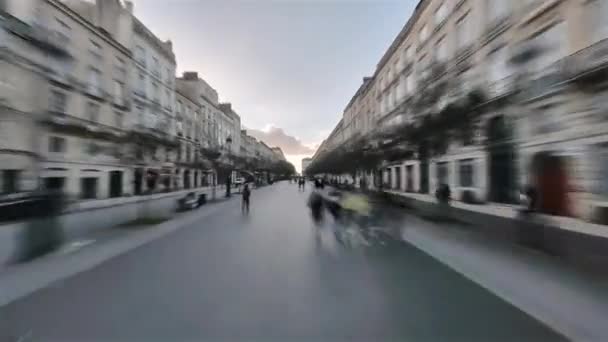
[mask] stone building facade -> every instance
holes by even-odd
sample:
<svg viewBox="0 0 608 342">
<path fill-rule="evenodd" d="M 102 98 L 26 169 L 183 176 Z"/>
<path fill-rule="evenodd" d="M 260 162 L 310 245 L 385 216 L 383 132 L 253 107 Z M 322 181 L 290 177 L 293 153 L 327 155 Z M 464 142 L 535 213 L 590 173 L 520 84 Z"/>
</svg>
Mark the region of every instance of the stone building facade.
<svg viewBox="0 0 608 342">
<path fill-rule="evenodd" d="M 462 199 L 465 192 L 472 193 L 481 201 L 514 203 L 521 188 L 539 181 L 532 170 L 537 156 L 550 155 L 556 158 L 558 171 L 539 178 L 558 178 L 563 187 L 556 196 L 567 196 L 570 209 L 557 214 L 590 217 L 596 208 L 605 206 L 607 164 L 606 153 L 607 129 L 604 78 L 608 60 L 606 15 L 608 11 L 608 4 L 604 1 L 553 0 L 549 1 L 455 0 L 422 0 L 378 64 L 372 77 L 366 79 L 347 107 L 339 127 L 347 143 L 352 136 L 379 133 L 406 123 L 417 122 L 463 99 L 473 90 L 482 89 L 486 102 L 477 109 L 483 114 L 471 124 L 475 135 L 468 141 L 451 140 L 443 153 L 384 164 L 382 181 L 395 190 L 432 193 L 441 183 L 451 185 L 455 199 Z M 447 85 L 440 97 L 424 110 L 415 103 L 426 90 L 437 89 L 439 84 Z M 376 130 L 366 130 L 363 124 L 370 117 Z M 327 143 L 335 142 L 337 136 L 334 132 Z M 364 105 L 369 102 L 373 108 L 370 112 Z"/>
</svg>

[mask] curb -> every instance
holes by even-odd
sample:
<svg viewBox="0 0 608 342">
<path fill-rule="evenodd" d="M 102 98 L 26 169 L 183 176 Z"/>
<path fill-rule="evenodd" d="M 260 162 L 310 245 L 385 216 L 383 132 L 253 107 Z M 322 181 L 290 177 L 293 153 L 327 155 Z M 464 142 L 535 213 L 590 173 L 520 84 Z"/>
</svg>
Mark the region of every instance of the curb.
<svg viewBox="0 0 608 342">
<path fill-rule="evenodd" d="M 551 277 L 551 266 L 540 260 L 537 265 L 541 269 L 546 266 L 546 275 L 525 263 L 527 255 L 505 257 L 490 246 L 471 247 L 475 243 L 452 234 L 452 241 L 441 226 L 426 221 L 426 227 L 417 229 L 412 227 L 403 227 L 400 238 L 470 280 L 569 339 L 577 341 L 605 341 L 608 337 L 608 329 L 606 329 L 604 320 L 608 315 L 608 306 L 602 305 L 608 298 L 601 298 L 598 289 L 592 288 L 581 279 L 574 277 L 565 277 L 559 281 Z"/>
</svg>

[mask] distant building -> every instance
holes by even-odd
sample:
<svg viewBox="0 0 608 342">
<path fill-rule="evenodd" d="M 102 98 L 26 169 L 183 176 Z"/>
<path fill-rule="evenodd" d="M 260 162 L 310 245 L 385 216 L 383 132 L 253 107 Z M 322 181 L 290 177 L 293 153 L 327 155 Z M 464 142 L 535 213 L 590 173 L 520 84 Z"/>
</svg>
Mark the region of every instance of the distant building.
<svg viewBox="0 0 608 342">
<path fill-rule="evenodd" d="M 281 148 L 279 147 L 272 147 L 273 152 L 276 154 L 279 160 L 286 160 L 283 152 Z"/>
<path fill-rule="evenodd" d="M 302 159 L 302 169 L 301 173 L 304 174 L 306 173 L 306 170 L 310 165 L 313 159 L 311 158 L 306 158 Z"/>
</svg>

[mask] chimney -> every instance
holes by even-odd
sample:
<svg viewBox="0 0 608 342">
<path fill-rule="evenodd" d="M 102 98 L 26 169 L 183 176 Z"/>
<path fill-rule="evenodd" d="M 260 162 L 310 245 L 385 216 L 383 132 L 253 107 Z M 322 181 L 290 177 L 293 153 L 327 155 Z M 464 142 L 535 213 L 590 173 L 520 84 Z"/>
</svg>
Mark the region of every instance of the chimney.
<svg viewBox="0 0 608 342">
<path fill-rule="evenodd" d="M 106 31 L 110 36 L 115 37 L 117 36 L 117 29 L 120 15 L 123 8 L 119 0 L 99 0 L 95 2 L 95 6 L 97 14 L 97 25 L 102 29 Z"/>
<path fill-rule="evenodd" d="M 171 40 L 168 40 L 164 42 L 164 43 L 169 50 L 172 51 L 173 51 L 173 45 Z"/>
<path fill-rule="evenodd" d="M 231 112 L 232 110 L 231 103 L 221 103 L 220 106 L 226 111 Z"/>
<path fill-rule="evenodd" d="M 190 71 L 191 72 L 183 72 L 183 79 L 189 81 L 193 81 L 198 80 L 198 72 L 194 72 Z"/>
<path fill-rule="evenodd" d="M 124 0 L 123 2 L 124 4 L 125 10 L 131 14 L 133 14 L 134 6 L 132 1 L 128 0 Z"/>
</svg>

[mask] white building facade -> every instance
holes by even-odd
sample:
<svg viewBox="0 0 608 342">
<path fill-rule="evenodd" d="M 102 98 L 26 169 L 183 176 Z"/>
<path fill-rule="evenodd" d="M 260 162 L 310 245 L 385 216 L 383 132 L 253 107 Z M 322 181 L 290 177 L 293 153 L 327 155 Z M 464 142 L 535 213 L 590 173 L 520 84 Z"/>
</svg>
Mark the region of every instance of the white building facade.
<svg viewBox="0 0 608 342">
<path fill-rule="evenodd" d="M 605 176 L 608 172 L 605 149 L 608 136 L 603 78 L 608 59 L 605 47 L 608 34 L 605 18 L 608 8 L 605 1 L 577 1 L 421 0 L 409 20 L 380 61 L 371 79 L 367 79 L 347 107 L 343 118 L 323 147 L 331 150 L 337 141 L 345 141 L 357 134 L 372 136 L 412 122 L 421 122 L 426 116 L 442 114 L 445 108 L 467 97 L 474 90 L 482 89 L 485 98 L 483 105 L 475 109 L 479 115 L 470 123 L 473 134 L 466 138 L 451 138 L 450 132 L 445 132 L 445 151 L 384 164 L 382 180 L 385 186 L 400 191 L 431 193 L 442 183 L 451 186 L 454 199 L 461 200 L 471 194 L 479 201 L 513 203 L 522 187 L 534 183 L 547 197 L 561 197 L 568 205 L 554 204 L 558 209 L 545 208 L 551 213 L 591 218 L 595 208 L 605 206 L 607 197 Z M 543 159 L 546 153 L 550 160 L 558 160 L 553 172 L 540 177 L 531 170 L 536 158 Z M 423 94 L 441 85 L 446 89 L 431 105 L 421 109 L 418 103 Z M 545 180 L 559 178 L 558 186 L 549 186 Z M 374 123 L 375 131 L 365 127 L 366 117 Z M 371 113 L 363 109 L 368 100 L 372 107 Z M 339 139 L 340 130 L 347 139 Z"/>
<path fill-rule="evenodd" d="M 121 145 L 126 134 L 126 120 L 131 110 L 126 92 L 131 87 L 127 76 L 130 65 L 129 35 L 132 15 L 132 3 L 106 2 L 92 3 L 46 0 L 19 2 L 17 6 L 8 6 L 24 17 L 24 30 L 36 30 L 37 45 L 48 47 L 48 42 L 52 42 L 51 52 L 31 49 L 17 40 L 14 51 L 34 66 L 42 62 L 44 72 L 22 72 L 14 69 L 18 74 L 8 74 L 10 79 L 20 79 L 13 89 L 27 96 L 23 103 L 29 103 L 29 108 L 23 108 L 24 117 L 32 114 L 37 117 L 36 124 L 29 127 L 28 132 L 22 132 L 23 137 L 34 135 L 34 139 L 13 136 L 7 137 L 11 144 L 17 144 L 33 151 L 37 161 L 35 171 L 25 178 L 29 184 L 16 191 L 42 187 L 63 191 L 75 198 L 90 199 L 118 197 L 128 192 L 130 166 L 122 158 Z M 29 70 L 41 70 L 36 67 Z"/>
</svg>

